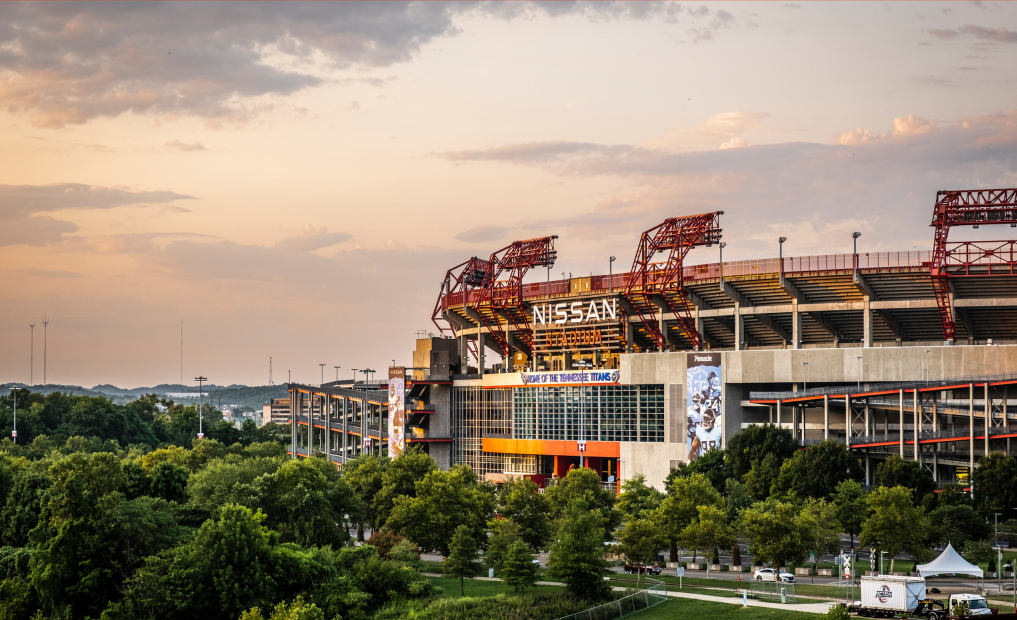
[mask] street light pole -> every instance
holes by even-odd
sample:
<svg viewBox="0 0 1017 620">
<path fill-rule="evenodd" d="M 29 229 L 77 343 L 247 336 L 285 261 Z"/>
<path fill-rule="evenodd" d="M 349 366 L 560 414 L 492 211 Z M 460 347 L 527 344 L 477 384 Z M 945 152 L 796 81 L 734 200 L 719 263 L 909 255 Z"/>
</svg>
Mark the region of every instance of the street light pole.
<svg viewBox="0 0 1017 620">
<path fill-rule="evenodd" d="M 786 237 L 781 236 L 779 239 L 779 278 L 782 283 L 784 279 L 783 270 L 782 247 L 783 243 L 787 241 Z"/>
<path fill-rule="evenodd" d="M 613 294 L 613 262 L 616 260 L 616 256 L 610 256 L 609 261 L 609 292 Z"/>
<path fill-rule="evenodd" d="M 203 421 L 202 423 L 203 413 L 202 411 L 203 407 L 203 382 L 208 380 L 203 376 L 199 376 L 194 379 L 199 382 L 199 407 L 198 411 L 199 419 L 199 431 L 198 438 L 201 439 L 204 437 L 203 430 Z"/>
<path fill-rule="evenodd" d="M 853 246 L 853 273 L 857 274 L 858 257 L 857 250 L 857 238 L 861 236 L 861 232 L 852 232 Z"/>
<path fill-rule="evenodd" d="M 719 254 L 720 276 L 720 280 L 722 283 L 724 278 L 723 265 L 723 250 L 727 244 L 726 242 L 719 242 Z"/>
<path fill-rule="evenodd" d="M 341 367 L 342 366 L 334 366 L 334 368 L 336 371 L 336 379 L 337 383 L 339 381 L 338 372 Z"/>
</svg>

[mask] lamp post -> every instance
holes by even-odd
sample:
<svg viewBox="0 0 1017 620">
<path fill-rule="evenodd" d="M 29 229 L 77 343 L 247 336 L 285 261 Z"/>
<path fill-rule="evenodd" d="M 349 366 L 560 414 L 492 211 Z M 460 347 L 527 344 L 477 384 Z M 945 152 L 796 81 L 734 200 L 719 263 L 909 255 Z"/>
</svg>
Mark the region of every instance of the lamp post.
<svg viewBox="0 0 1017 620">
<path fill-rule="evenodd" d="M 342 366 L 334 366 L 334 368 L 336 371 L 336 379 L 337 383 L 339 381 L 338 372 L 341 367 Z"/>
<path fill-rule="evenodd" d="M 1004 513 L 994 513 L 994 544 L 997 551 L 997 563 L 996 567 L 997 581 L 997 593 L 1001 592 L 1001 574 L 1002 570 L 1001 549 L 999 545 L 998 534 L 998 516 L 1000 516 Z"/>
<path fill-rule="evenodd" d="M 585 394 L 585 369 L 592 365 L 586 360 L 578 360 L 573 364 L 580 369 L 581 388 L 580 393 L 580 426 L 579 443 L 582 448 L 580 451 L 580 468 L 585 467 L 585 406 L 584 398 Z"/>
<path fill-rule="evenodd" d="M 359 369 L 352 369 L 353 375 L 353 384 L 350 389 L 355 389 L 355 385 L 356 381 L 355 377 Z"/>
<path fill-rule="evenodd" d="M 720 279 L 722 283 L 724 276 L 723 267 L 723 250 L 727 244 L 726 242 L 719 242 L 719 255 L 720 275 Z"/>
<path fill-rule="evenodd" d="M 858 258 L 857 249 L 857 238 L 861 236 L 861 232 L 852 232 L 853 246 L 853 271 L 856 275 L 857 271 Z"/>
<path fill-rule="evenodd" d="M 203 431 L 203 425 L 202 421 L 203 415 L 202 408 L 203 410 L 203 393 L 202 389 L 204 381 L 208 381 L 206 377 L 198 375 L 194 380 L 199 382 L 199 407 L 198 411 L 199 419 L 199 430 L 198 439 L 203 439 L 204 436 Z"/>
<path fill-rule="evenodd" d="M 9 390 L 11 391 L 14 401 L 14 415 L 12 435 L 13 440 L 15 444 L 17 443 L 16 412 L 17 412 L 16 403 L 16 387 L 10 387 Z"/>
<path fill-rule="evenodd" d="M 324 369 L 326 365 L 325 363 L 320 363 L 319 365 L 321 369 L 321 380 L 319 386 L 323 386 L 324 382 L 323 377 Z"/>
<path fill-rule="evenodd" d="M 782 247 L 783 243 L 787 241 L 786 237 L 781 236 L 779 239 L 779 277 L 782 282 L 784 278 L 783 274 L 783 270 Z"/>
<path fill-rule="evenodd" d="M 613 263 L 616 259 L 616 256 L 609 256 L 609 292 L 613 294 Z"/>
</svg>

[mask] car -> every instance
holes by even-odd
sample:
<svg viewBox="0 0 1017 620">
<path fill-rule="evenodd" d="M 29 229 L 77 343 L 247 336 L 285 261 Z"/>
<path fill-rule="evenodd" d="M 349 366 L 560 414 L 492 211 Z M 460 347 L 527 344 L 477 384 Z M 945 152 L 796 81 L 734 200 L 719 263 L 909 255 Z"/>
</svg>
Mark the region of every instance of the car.
<svg viewBox="0 0 1017 620">
<path fill-rule="evenodd" d="M 662 570 L 659 566 L 645 566 L 641 565 L 625 564 L 624 569 L 626 573 L 633 574 L 639 573 L 642 574 L 648 574 L 659 575 Z"/>
<path fill-rule="evenodd" d="M 756 568 L 754 572 L 754 578 L 758 581 L 777 581 L 790 583 L 794 583 L 794 576 L 786 571 L 772 568 Z"/>
</svg>

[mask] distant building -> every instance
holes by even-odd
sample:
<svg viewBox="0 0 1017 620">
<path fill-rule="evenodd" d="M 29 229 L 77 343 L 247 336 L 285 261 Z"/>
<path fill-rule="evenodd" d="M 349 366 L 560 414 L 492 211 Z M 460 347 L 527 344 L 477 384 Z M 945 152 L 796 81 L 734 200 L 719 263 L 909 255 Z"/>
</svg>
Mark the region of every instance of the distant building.
<svg viewBox="0 0 1017 620">
<path fill-rule="evenodd" d="M 272 422 L 280 424 L 290 424 L 291 417 L 290 414 L 290 398 L 273 398 L 270 402 L 263 405 L 262 425 Z"/>
</svg>

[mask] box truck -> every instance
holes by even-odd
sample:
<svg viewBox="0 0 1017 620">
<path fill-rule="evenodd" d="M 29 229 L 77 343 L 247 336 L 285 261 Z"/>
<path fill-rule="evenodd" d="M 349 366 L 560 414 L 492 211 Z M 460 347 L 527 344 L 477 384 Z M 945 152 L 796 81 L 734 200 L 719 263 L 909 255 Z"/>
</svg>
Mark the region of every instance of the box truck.
<svg viewBox="0 0 1017 620">
<path fill-rule="evenodd" d="M 891 617 L 897 614 L 910 614 L 915 612 L 926 599 L 926 584 L 924 579 L 920 577 L 898 576 L 866 576 L 860 578 L 861 588 L 861 600 L 852 608 L 862 617 Z"/>
</svg>

